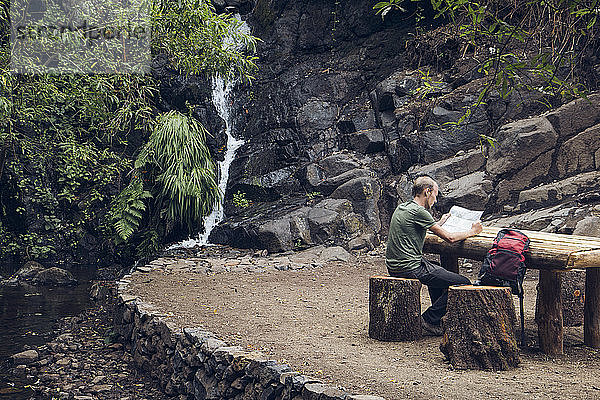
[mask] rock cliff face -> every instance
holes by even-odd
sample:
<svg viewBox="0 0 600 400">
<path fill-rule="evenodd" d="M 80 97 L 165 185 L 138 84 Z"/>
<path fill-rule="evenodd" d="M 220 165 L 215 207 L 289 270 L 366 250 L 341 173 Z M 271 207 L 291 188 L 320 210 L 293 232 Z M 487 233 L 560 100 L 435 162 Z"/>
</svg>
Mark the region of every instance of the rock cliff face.
<svg viewBox="0 0 600 400">
<path fill-rule="evenodd" d="M 480 75 L 459 73 L 458 62 L 451 68 L 427 75 L 415 68 L 415 59 L 428 52 L 427 44 L 410 41 L 411 21 L 392 15 L 383 22 L 372 10 L 373 2 L 364 0 L 339 2 L 312 0 L 303 2 L 258 0 L 254 3 L 225 1 L 223 5 L 244 10 L 255 35 L 263 38 L 259 50 L 259 72 L 254 85 L 240 89 L 235 98 L 237 133 L 247 139 L 232 166 L 226 199 L 226 221 L 210 236 L 213 242 L 281 251 L 323 243 L 339 243 L 350 249 L 369 248 L 385 236 L 390 216 L 398 201 L 409 199 L 411 177 L 428 172 L 439 182 L 442 193 L 436 212 L 444 212 L 453 204 L 485 210 L 484 218 L 500 225 L 570 233 L 579 221 L 599 213 L 600 96 L 591 95 L 547 112 L 532 94 L 515 92 L 509 99 L 497 98 L 475 108 L 467 121 L 457 124 L 466 107 L 472 104 L 481 90 Z M 498 144 L 489 150 L 480 146 L 480 133 L 496 138 Z M 442 46 L 449 58 L 459 59 L 456 46 L 449 38 Z M 243 204 L 234 201 L 234 194 L 250 201 Z"/>
</svg>

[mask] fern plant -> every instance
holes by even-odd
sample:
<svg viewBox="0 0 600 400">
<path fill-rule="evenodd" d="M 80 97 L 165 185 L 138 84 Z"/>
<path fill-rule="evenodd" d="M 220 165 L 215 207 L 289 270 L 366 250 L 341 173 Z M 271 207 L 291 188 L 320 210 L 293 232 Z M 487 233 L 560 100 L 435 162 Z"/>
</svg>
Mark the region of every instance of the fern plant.
<svg viewBox="0 0 600 400">
<path fill-rule="evenodd" d="M 174 110 L 161 115 L 157 119 L 155 127 L 147 143 L 142 149 L 135 162 L 135 168 L 149 170 L 154 177 L 157 184 L 155 188 L 157 200 L 155 204 L 167 218 L 167 226 L 171 226 L 175 222 L 184 224 L 190 231 L 198 227 L 203 217 L 209 213 L 221 197 L 216 180 L 216 167 L 205 144 L 205 139 L 207 132 L 203 126 L 195 120 Z"/>
<path fill-rule="evenodd" d="M 115 230 L 117 243 L 127 242 L 133 233 L 137 231 L 142 220 L 146 207 L 144 200 L 152 197 L 151 192 L 144 190 L 142 181 L 136 174 L 127 187 L 120 192 L 113 200 L 111 205 L 110 218 L 113 224 Z"/>
</svg>

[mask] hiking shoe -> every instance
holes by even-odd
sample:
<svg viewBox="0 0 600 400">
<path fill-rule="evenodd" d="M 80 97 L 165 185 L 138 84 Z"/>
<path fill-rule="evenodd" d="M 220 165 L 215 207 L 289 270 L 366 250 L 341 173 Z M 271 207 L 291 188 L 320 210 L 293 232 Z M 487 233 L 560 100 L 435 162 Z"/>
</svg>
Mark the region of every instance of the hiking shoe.
<svg viewBox="0 0 600 400">
<path fill-rule="evenodd" d="M 421 317 L 421 323 L 423 334 L 426 336 L 442 336 L 443 332 L 441 325 L 434 325 L 429 323 L 424 320 L 422 316 Z"/>
</svg>

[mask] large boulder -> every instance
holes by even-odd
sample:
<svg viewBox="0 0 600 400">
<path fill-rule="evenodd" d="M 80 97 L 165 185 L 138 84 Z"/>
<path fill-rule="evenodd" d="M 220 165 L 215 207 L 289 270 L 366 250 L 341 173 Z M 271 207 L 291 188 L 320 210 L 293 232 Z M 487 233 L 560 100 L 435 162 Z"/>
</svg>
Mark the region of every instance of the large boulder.
<svg viewBox="0 0 600 400">
<path fill-rule="evenodd" d="M 553 148 L 556 145 L 558 136 L 553 127 L 547 119 L 543 117 L 536 117 L 517 121 L 502 126 L 497 136 L 498 144 L 490 150 L 486 166 L 487 171 L 491 174 L 496 175 L 500 175 L 508 172 L 522 169 L 542 154 Z"/>
<path fill-rule="evenodd" d="M 501 180 L 496 187 L 497 189 L 497 204 L 501 205 L 510 203 L 518 197 L 519 193 L 535 184 L 543 181 L 547 178 L 552 162 L 552 157 L 555 150 L 553 149 L 542 154 L 523 168 L 517 171 L 509 178 Z"/>
<path fill-rule="evenodd" d="M 357 178 L 366 177 L 373 177 L 374 174 L 371 170 L 363 168 L 357 168 L 345 172 L 339 175 L 326 179 L 315 188 L 323 193 L 322 194 L 328 195 L 332 193 L 335 189 L 349 181 Z"/>
<path fill-rule="evenodd" d="M 51 286 L 55 286 L 72 285 L 77 284 L 77 281 L 69 271 L 56 267 L 46 268 L 40 264 L 34 261 L 29 261 L 12 276 L 8 279 L 2 282 L 4 285 L 19 285 L 23 284 Z"/>
<path fill-rule="evenodd" d="M 351 202 L 345 199 L 325 199 L 310 210 L 307 215 L 308 224 L 310 228 L 311 236 L 314 243 L 324 243 L 335 237 L 348 238 L 356 236 L 362 232 L 365 228 L 361 218 L 353 212 Z"/>
<path fill-rule="evenodd" d="M 45 269 L 45 267 L 39 263 L 34 261 L 28 261 L 14 274 L 6 280 L 1 283 L 12 286 L 17 285 L 24 282 L 30 282 L 37 274 Z"/>
<path fill-rule="evenodd" d="M 580 98 L 562 106 L 557 109 L 544 114 L 545 118 L 550 122 L 560 137 L 564 140 L 569 138 L 600 122 L 600 94 L 593 94 L 585 98 Z"/>
<path fill-rule="evenodd" d="M 38 352 L 35 350 L 27 350 L 13 355 L 12 354 L 11 358 L 14 365 L 28 365 L 38 360 L 39 356 Z"/>
<path fill-rule="evenodd" d="M 574 197 L 586 192 L 600 191 L 600 171 L 594 171 L 577 175 L 566 179 L 523 191 L 519 195 L 519 203 L 521 208 L 532 208 L 547 204 L 555 204 Z"/>
<path fill-rule="evenodd" d="M 332 177 L 337 176 L 352 169 L 360 167 L 360 164 L 353 158 L 351 154 L 345 153 L 339 153 L 326 157 L 319 161 L 319 165 L 324 170 L 327 177 Z"/>
<path fill-rule="evenodd" d="M 290 249 L 294 247 L 290 225 L 290 217 L 266 222 L 259 227 L 257 232 L 260 245 L 271 253 L 276 252 L 281 252 Z"/>
<path fill-rule="evenodd" d="M 349 154 L 343 153 L 338 153 L 324 158 L 318 162 L 308 164 L 303 170 L 301 174 L 303 183 L 307 186 L 314 189 L 320 187 L 323 189 L 324 182 L 333 178 L 341 175 L 351 170 L 360 168 L 360 164 L 352 158 Z M 333 190 L 332 188 L 329 193 Z"/>
<path fill-rule="evenodd" d="M 445 204 L 458 205 L 472 209 L 481 210 L 485 207 L 493 189 L 493 185 L 491 181 L 487 179 L 484 171 L 480 171 L 467 175 L 463 176 L 446 184 L 442 189 L 444 202 L 441 206 Z"/>
<path fill-rule="evenodd" d="M 51 267 L 43 270 L 36 274 L 31 281 L 35 285 L 54 286 L 73 285 L 77 284 L 77 281 L 69 271 L 59 268 L 55 267 Z"/>
<path fill-rule="evenodd" d="M 484 155 L 480 149 L 476 148 L 466 152 L 462 151 L 452 157 L 426 165 L 415 165 L 407 171 L 410 176 L 415 176 L 425 174 L 430 176 L 442 187 L 452 181 L 473 173 L 482 168 L 485 163 L 485 159 Z"/>
<path fill-rule="evenodd" d="M 485 225 L 500 227 L 511 227 L 519 229 L 523 229 L 541 231 L 547 231 L 556 232 L 554 228 L 562 225 L 577 209 L 562 204 L 556 206 L 529 211 L 522 213 L 514 213 L 512 212 L 508 215 L 486 221 Z"/>
<path fill-rule="evenodd" d="M 474 122 L 474 123 L 445 130 L 438 129 L 422 131 L 412 137 L 419 144 L 413 147 L 421 148 L 422 153 L 421 158 L 423 162 L 429 164 L 452 156 L 462 150 L 472 147 L 473 143 L 478 143 L 480 132 L 487 132 L 488 128 L 487 122 Z"/>
<path fill-rule="evenodd" d="M 574 235 L 579 235 L 596 237 L 600 237 L 600 217 L 594 216 L 588 216 L 581 220 L 577 223 L 573 232 Z"/>
<path fill-rule="evenodd" d="M 600 169 L 600 125 L 596 125 L 578 134 L 564 143 L 558 150 L 557 165 L 560 177 L 572 175 L 575 173 L 591 171 Z"/>
<path fill-rule="evenodd" d="M 331 198 L 344 199 L 349 199 L 352 203 L 354 212 L 363 216 L 368 226 L 375 232 L 379 232 L 381 228 L 381 222 L 379 216 L 378 202 L 381 194 L 381 187 L 375 178 L 368 177 L 361 177 L 350 180 L 339 187 L 331 194 Z"/>
<path fill-rule="evenodd" d="M 271 253 L 295 250 L 317 244 L 325 243 L 346 246 L 348 241 L 366 233 L 374 233 L 369 224 L 365 224 L 363 216 L 353 211 L 353 205 L 349 199 L 326 199 L 310 207 L 303 207 L 294 211 L 267 220 L 263 218 L 246 224 L 242 232 L 240 227 L 234 228 L 237 232 L 231 235 L 247 235 L 250 239 L 245 242 L 267 249 Z M 219 243 L 226 243 L 230 238 L 225 237 L 223 241 L 215 236 Z M 244 243 L 236 243 L 245 248 Z M 223 231 L 224 226 L 218 230 Z M 221 236 L 226 236 L 221 231 Z"/>
<path fill-rule="evenodd" d="M 379 129 L 368 129 L 365 130 L 349 133 L 344 136 L 345 147 L 355 151 L 359 153 L 366 154 L 381 152 L 385 149 L 383 130 Z"/>
</svg>

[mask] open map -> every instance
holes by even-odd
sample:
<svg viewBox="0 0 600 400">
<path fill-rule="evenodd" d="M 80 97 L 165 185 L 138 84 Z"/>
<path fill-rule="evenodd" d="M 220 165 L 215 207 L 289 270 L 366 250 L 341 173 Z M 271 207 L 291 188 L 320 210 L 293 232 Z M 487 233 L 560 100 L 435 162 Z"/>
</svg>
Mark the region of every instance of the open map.
<svg viewBox="0 0 600 400">
<path fill-rule="evenodd" d="M 471 210 L 455 205 L 450 210 L 450 215 L 449 217 L 442 226 L 446 230 L 449 232 L 455 232 L 468 231 L 471 227 L 473 223 L 479 221 L 484 211 L 475 211 Z"/>
</svg>

